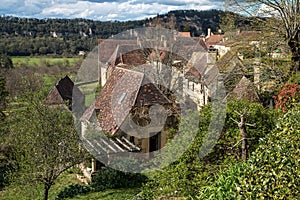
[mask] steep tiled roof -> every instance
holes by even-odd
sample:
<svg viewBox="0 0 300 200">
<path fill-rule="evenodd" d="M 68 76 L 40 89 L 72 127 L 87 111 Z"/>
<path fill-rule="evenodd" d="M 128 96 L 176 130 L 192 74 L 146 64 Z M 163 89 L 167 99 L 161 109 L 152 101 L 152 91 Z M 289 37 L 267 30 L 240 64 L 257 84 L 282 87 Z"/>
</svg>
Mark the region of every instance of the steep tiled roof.
<svg viewBox="0 0 300 200">
<path fill-rule="evenodd" d="M 99 123 L 102 129 L 112 135 L 114 135 L 118 130 L 127 117 L 133 107 L 138 106 L 147 106 L 155 104 L 165 104 L 169 102 L 165 96 L 161 93 L 157 87 L 148 80 L 145 77 L 143 73 L 125 69 L 124 68 L 116 67 L 115 69 L 97 97 L 95 103 L 95 108 L 98 113 Z"/>
<path fill-rule="evenodd" d="M 130 51 L 123 54 L 121 53 L 119 53 L 117 58 L 116 60 L 116 64 L 122 63 L 123 64 L 134 66 L 136 66 L 141 65 L 146 63 L 146 60 L 145 53 L 142 49 L 138 49 L 136 50 Z"/>
<path fill-rule="evenodd" d="M 206 52 L 208 49 L 205 42 L 202 38 L 199 37 L 197 40 L 197 42 Z"/>
<path fill-rule="evenodd" d="M 48 95 L 45 100 L 45 103 L 49 105 L 54 105 L 63 104 L 64 102 L 64 101 L 59 92 L 58 93 L 58 89 L 54 86 L 50 91 Z"/>
<path fill-rule="evenodd" d="M 134 107 L 135 106 L 148 106 L 158 104 L 162 105 L 170 103 L 169 101 L 157 87 L 152 83 L 150 81 L 148 78 L 144 77 L 143 81 L 139 90 L 139 92 L 136 99 Z"/>
<path fill-rule="evenodd" d="M 132 39 L 131 40 L 127 39 L 108 39 L 104 40 L 99 40 L 98 51 L 99 58 L 98 56 L 99 61 L 103 62 L 104 63 L 108 62 L 111 57 L 115 51 L 119 44 L 120 45 L 136 45 L 137 43 L 137 41 Z"/>
<path fill-rule="evenodd" d="M 194 52 L 192 55 L 192 56 L 185 68 L 185 77 L 194 82 L 199 83 L 201 79 L 201 78 L 205 71 L 207 67 L 208 60 L 207 53 L 205 52 Z"/>
<path fill-rule="evenodd" d="M 236 86 L 233 91 L 228 94 L 227 98 L 232 98 L 240 100 L 257 101 L 259 101 L 259 97 L 257 93 L 256 88 L 252 82 L 244 76 L 242 78 Z"/>
<path fill-rule="evenodd" d="M 78 103 L 80 102 L 84 102 L 84 96 L 79 89 L 75 86 L 74 85 L 73 81 L 67 76 L 66 76 L 60 80 L 55 87 L 52 88 L 45 100 L 45 103 L 51 105 L 57 105 L 65 103 L 63 102 L 68 102 L 69 104 L 69 108 L 71 109 L 72 104 L 72 100 L 76 100 L 74 102 Z"/>
</svg>

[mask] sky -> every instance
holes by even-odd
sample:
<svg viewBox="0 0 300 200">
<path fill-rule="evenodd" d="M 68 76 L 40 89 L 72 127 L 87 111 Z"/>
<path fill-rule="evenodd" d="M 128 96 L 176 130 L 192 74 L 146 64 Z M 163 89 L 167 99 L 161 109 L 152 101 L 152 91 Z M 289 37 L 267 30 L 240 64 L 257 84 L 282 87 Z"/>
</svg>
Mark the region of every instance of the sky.
<svg viewBox="0 0 300 200">
<path fill-rule="evenodd" d="M 222 9 L 223 5 L 223 0 L 128 0 L 130 1 L 118 0 L 109 1 L 103 0 L 1 0 L 0 15 L 40 18 L 83 18 L 95 20 L 108 21 L 113 20 L 122 21 L 143 19 L 156 16 L 158 14 L 164 14 L 172 10 L 183 10 L 190 9 L 199 10 Z"/>
</svg>

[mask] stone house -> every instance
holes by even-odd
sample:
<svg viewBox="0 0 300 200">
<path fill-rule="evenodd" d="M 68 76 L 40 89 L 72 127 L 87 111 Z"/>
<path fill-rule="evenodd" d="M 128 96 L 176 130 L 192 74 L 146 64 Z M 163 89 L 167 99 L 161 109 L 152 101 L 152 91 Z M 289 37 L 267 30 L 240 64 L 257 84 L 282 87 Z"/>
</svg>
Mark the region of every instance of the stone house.
<svg viewBox="0 0 300 200">
<path fill-rule="evenodd" d="M 177 127 L 181 101 L 190 102 L 193 109 L 200 110 L 202 106 L 208 103 L 210 94 L 209 90 L 205 81 L 205 74 L 215 65 L 216 57 L 216 52 L 208 52 L 205 47 L 202 38 L 198 41 L 188 37 L 185 33 L 181 38 L 180 34 L 173 38 L 181 45 L 176 54 L 168 52 L 168 44 L 162 35 L 158 49 L 152 48 L 150 44 L 154 41 L 143 40 L 138 37 L 124 40 L 120 39 L 99 40 L 98 59 L 98 67 L 99 83 L 102 87 L 94 102 L 86 111 L 81 119 L 82 129 L 82 136 L 89 127 L 94 127 L 93 129 L 105 134 L 102 144 L 98 143 L 88 144 L 91 146 L 99 145 L 105 148 L 103 153 L 111 155 L 118 152 L 129 151 L 138 151 L 145 154 L 144 159 L 152 158 L 151 152 L 158 151 L 165 146 L 168 138 L 168 129 Z M 183 98 L 178 98 L 171 91 L 180 91 L 184 94 Z M 195 43 L 199 46 L 195 49 Z M 181 55 L 186 55 L 186 59 Z"/>
</svg>

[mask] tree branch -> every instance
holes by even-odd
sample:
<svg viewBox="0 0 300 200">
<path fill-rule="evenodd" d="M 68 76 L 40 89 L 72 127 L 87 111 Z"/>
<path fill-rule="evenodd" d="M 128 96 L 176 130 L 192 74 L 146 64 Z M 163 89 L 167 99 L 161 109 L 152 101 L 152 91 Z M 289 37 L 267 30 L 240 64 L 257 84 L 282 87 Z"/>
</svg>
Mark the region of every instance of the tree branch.
<svg viewBox="0 0 300 200">
<path fill-rule="evenodd" d="M 238 145 L 238 144 L 244 140 L 252 140 L 256 138 L 244 138 L 246 139 L 241 139 L 235 144 L 231 147 L 228 147 L 228 149 L 232 149 Z"/>
</svg>

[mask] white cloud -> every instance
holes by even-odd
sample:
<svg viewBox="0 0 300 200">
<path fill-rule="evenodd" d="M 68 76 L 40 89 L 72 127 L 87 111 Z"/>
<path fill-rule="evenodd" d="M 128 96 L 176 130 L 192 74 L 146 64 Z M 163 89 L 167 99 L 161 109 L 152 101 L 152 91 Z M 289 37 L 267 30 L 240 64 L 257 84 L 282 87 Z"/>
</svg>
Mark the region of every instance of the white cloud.
<svg viewBox="0 0 300 200">
<path fill-rule="evenodd" d="M 54 17 L 63 18 L 87 18 L 97 20 L 128 20 L 143 19 L 147 17 L 152 17 L 157 14 L 162 14 L 172 10 L 191 9 L 202 10 L 216 8 L 221 8 L 222 2 L 219 0 L 210 1 L 206 0 L 156 0 L 152 1 L 148 0 L 133 0 L 127 1 L 121 0 L 109 2 L 102 0 L 1 0 L 4 1 L 0 9 L 0 14 L 42 18 L 56 18 Z"/>
</svg>

